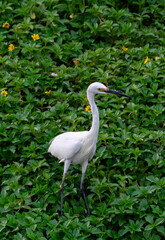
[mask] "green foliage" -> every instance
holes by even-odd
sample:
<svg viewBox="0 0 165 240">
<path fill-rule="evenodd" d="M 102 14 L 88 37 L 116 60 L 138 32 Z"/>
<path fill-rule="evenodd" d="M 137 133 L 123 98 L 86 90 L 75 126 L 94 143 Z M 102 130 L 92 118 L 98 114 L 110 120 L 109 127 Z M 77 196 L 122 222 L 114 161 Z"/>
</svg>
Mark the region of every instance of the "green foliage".
<svg viewBox="0 0 165 240">
<path fill-rule="evenodd" d="M 161 240 L 165 234 L 164 221 L 165 214 L 164 210 L 165 182 L 164 172 L 165 146 L 164 122 L 165 116 L 164 98 L 165 94 L 164 86 L 165 74 L 164 28 L 165 4 L 163 0 L 131 1 L 107 1 L 38 0 L 6 1 L 0 4 L 1 13 L 0 58 L 0 106 L 0 159 L 1 192 L 0 201 L 0 239 L 12 239 L 17 240 L 28 239 L 49 240 L 58 239 L 104 239 Z M 100 111 L 100 130 L 96 153 L 87 170 L 85 184 L 87 191 L 89 206 L 93 215 L 88 217 L 84 217 L 85 206 L 79 188 L 81 171 L 80 166 L 70 167 L 65 183 L 64 206 L 65 217 L 59 217 L 60 207 L 60 189 L 63 167 L 58 161 L 47 153 L 50 139 L 65 131 L 89 130 L 91 123 L 91 115 L 84 110 L 88 104 L 86 100 L 86 88 L 93 81 L 99 81 L 106 84 L 111 88 L 132 96 L 132 100 L 111 96 L 95 97 Z M 31 35 L 38 34 L 40 39 L 34 41 Z M 10 44 L 14 45 L 14 51 L 7 50 Z M 10 28 L 2 27 L 5 22 L 10 24 Z"/>
</svg>

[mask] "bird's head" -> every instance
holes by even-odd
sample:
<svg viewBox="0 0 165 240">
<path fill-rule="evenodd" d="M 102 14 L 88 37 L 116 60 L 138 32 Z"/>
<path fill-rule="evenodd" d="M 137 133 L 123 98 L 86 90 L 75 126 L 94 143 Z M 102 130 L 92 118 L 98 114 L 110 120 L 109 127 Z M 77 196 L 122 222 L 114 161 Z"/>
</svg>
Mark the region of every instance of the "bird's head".
<svg viewBox="0 0 165 240">
<path fill-rule="evenodd" d="M 108 88 L 103 84 L 98 82 L 93 82 L 95 83 L 90 84 L 87 90 L 87 93 L 90 94 L 95 94 L 93 95 L 98 94 L 115 94 L 115 95 L 127 97 L 131 99 L 131 97 L 122 93 L 112 90 Z"/>
</svg>

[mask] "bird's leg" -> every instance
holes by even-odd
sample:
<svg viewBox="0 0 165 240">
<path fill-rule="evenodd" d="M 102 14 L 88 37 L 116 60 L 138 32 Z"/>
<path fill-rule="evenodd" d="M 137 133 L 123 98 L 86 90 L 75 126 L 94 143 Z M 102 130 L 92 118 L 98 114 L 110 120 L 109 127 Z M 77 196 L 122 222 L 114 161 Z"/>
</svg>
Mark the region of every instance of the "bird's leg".
<svg viewBox="0 0 165 240">
<path fill-rule="evenodd" d="M 90 212 L 86 198 L 85 192 L 84 189 L 84 181 L 85 173 L 82 173 L 82 178 L 80 188 L 82 192 L 83 196 L 83 197 L 87 211 L 87 214 L 85 215 L 89 216 L 90 214 Z"/>
<path fill-rule="evenodd" d="M 87 214 L 85 215 L 89 216 L 90 214 L 90 212 L 86 198 L 85 192 L 84 189 L 84 180 L 86 168 L 88 164 L 88 161 L 87 161 L 83 163 L 82 166 L 82 176 L 81 180 L 80 189 L 82 192 L 83 197 L 85 204 L 87 212 Z"/>
<path fill-rule="evenodd" d="M 66 174 L 67 171 L 70 165 L 71 161 L 70 160 L 66 160 L 64 164 L 64 170 L 61 186 L 61 216 L 63 216 L 63 198 L 64 186 L 64 182 Z"/>
<path fill-rule="evenodd" d="M 64 187 L 65 173 L 63 175 L 61 186 L 61 216 L 63 216 L 63 197 Z"/>
</svg>

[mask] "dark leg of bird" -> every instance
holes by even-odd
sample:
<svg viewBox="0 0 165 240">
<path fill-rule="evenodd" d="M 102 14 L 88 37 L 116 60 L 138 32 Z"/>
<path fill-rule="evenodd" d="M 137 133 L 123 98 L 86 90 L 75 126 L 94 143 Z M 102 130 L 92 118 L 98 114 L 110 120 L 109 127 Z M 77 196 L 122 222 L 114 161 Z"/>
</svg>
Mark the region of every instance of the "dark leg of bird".
<svg viewBox="0 0 165 240">
<path fill-rule="evenodd" d="M 63 210 L 63 200 L 64 186 L 64 182 L 66 174 L 71 162 L 70 160 L 65 160 L 64 165 L 64 170 L 61 186 L 61 216 L 63 216 L 64 215 Z"/>
<path fill-rule="evenodd" d="M 82 192 L 83 197 L 85 204 L 87 212 L 87 214 L 85 215 L 89 216 L 90 214 L 90 212 L 86 198 L 85 192 L 84 189 L 84 181 L 85 173 L 82 173 L 81 184 L 80 185 L 80 189 Z"/>
<path fill-rule="evenodd" d="M 63 213 L 63 198 L 64 186 L 65 174 L 64 172 L 62 181 L 61 186 L 61 216 L 65 215 Z"/>
</svg>

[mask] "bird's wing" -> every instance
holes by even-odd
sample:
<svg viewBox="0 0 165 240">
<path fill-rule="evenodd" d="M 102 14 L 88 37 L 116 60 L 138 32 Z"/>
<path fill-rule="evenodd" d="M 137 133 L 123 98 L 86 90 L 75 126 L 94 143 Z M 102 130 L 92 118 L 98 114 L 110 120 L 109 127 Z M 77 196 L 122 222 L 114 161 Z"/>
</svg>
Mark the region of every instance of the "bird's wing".
<svg viewBox="0 0 165 240">
<path fill-rule="evenodd" d="M 75 154 L 80 150 L 84 141 L 84 137 L 85 133 L 83 131 L 83 134 L 78 134 L 78 132 L 74 133 L 72 132 L 69 133 L 65 133 L 58 136 L 53 139 L 49 148 L 48 151 L 49 152 L 60 160 L 66 161 L 64 160 L 68 159 L 66 160 L 72 159 Z"/>
</svg>

